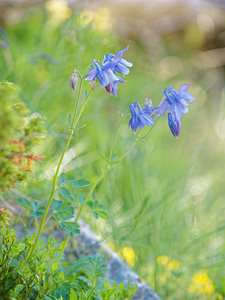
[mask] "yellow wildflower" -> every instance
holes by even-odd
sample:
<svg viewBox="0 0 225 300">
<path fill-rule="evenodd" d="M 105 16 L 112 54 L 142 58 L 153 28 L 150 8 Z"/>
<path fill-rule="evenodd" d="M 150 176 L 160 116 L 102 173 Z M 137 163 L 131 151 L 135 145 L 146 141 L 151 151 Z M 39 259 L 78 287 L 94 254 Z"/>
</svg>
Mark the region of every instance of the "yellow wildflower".
<svg viewBox="0 0 225 300">
<path fill-rule="evenodd" d="M 95 12 L 93 10 L 89 10 L 88 9 L 81 11 L 81 12 L 79 16 L 80 22 L 80 23 L 82 26 L 86 26 L 93 22 L 95 18 Z"/>
<path fill-rule="evenodd" d="M 203 270 L 203 271 L 196 272 L 192 278 L 191 283 L 188 288 L 189 292 L 193 293 L 197 295 L 204 294 L 210 294 L 214 293 L 215 290 L 213 284 L 211 280 L 208 276 L 207 272 Z"/>
<path fill-rule="evenodd" d="M 51 14 L 50 25 L 51 26 L 57 26 L 69 18 L 72 14 L 72 10 L 69 8 L 66 0 L 50 0 L 45 3 L 45 7 L 47 11 Z"/>
<path fill-rule="evenodd" d="M 223 300 L 223 295 L 222 294 L 218 294 L 217 297 L 218 300 Z"/>
<path fill-rule="evenodd" d="M 109 248 L 110 248 L 115 251 L 116 249 L 115 245 L 113 243 L 109 242 L 108 244 Z"/>
<path fill-rule="evenodd" d="M 99 31 L 107 31 L 111 29 L 112 27 L 112 19 L 110 11 L 108 9 L 104 7 L 100 7 L 94 11 L 92 10 L 86 9 L 82 11 L 81 12 L 79 18 L 80 19 L 80 23 L 82 26 L 86 26 L 90 24 L 92 25 L 92 29 Z"/>
<path fill-rule="evenodd" d="M 169 262 L 169 257 L 167 256 L 161 256 L 157 257 L 157 263 L 161 265 L 167 265 Z"/>
<path fill-rule="evenodd" d="M 126 261 L 129 266 L 133 267 L 137 258 L 132 248 L 130 247 L 124 247 L 122 251 L 122 254 Z"/>
<path fill-rule="evenodd" d="M 178 269 L 180 265 L 180 264 L 177 260 L 173 259 L 171 259 L 168 264 L 168 269 L 172 271 L 174 271 Z"/>
<path fill-rule="evenodd" d="M 96 10 L 96 12 L 95 19 L 93 23 L 93 29 L 100 31 L 107 31 L 111 29 L 112 27 L 112 20 L 110 12 L 107 8 L 102 7 Z"/>
</svg>

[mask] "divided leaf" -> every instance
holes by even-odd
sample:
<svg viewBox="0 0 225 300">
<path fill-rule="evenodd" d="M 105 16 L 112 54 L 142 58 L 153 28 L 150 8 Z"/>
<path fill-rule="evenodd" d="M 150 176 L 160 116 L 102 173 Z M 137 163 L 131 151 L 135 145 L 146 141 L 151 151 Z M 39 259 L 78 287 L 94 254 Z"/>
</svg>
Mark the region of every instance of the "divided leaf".
<svg viewBox="0 0 225 300">
<path fill-rule="evenodd" d="M 105 210 L 103 205 L 102 205 L 96 200 L 92 201 L 88 201 L 87 204 L 92 210 L 93 213 L 96 218 L 102 218 L 106 220 L 108 219 L 108 216 L 106 210 Z"/>
<path fill-rule="evenodd" d="M 51 205 L 53 212 L 54 212 L 62 205 L 63 201 L 61 201 L 53 199 Z"/>
<path fill-rule="evenodd" d="M 67 184 L 76 188 L 86 187 L 86 186 L 90 185 L 90 182 L 89 181 L 84 179 L 79 179 L 81 180 L 69 180 L 67 183 Z"/>
<path fill-rule="evenodd" d="M 33 211 L 31 212 L 30 213 L 31 216 L 38 217 L 44 214 L 45 206 L 40 206 L 38 202 L 33 200 L 32 201 L 32 205 Z"/>
<path fill-rule="evenodd" d="M 17 200 L 21 206 L 22 206 L 27 209 L 32 210 L 33 209 L 32 205 L 27 199 L 20 197 L 18 197 Z"/>
<path fill-rule="evenodd" d="M 59 223 L 60 227 L 64 228 L 64 229 L 67 233 L 69 236 L 73 236 L 76 233 L 80 233 L 79 225 L 77 223 L 73 222 L 61 222 L 63 223 Z"/>
<path fill-rule="evenodd" d="M 67 220 L 72 218 L 74 214 L 74 210 L 72 206 L 67 202 L 65 202 L 61 204 L 53 214 L 53 217 L 60 222 Z"/>
<path fill-rule="evenodd" d="M 59 193 L 66 199 L 70 201 L 74 201 L 73 197 L 71 196 L 69 191 L 64 187 L 62 187 L 59 189 Z"/>
</svg>

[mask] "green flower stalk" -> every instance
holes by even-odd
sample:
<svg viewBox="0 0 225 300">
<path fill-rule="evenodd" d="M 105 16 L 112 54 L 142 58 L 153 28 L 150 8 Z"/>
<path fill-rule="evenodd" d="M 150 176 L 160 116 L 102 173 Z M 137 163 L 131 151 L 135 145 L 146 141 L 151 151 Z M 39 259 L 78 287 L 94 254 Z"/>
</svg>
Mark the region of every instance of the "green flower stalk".
<svg viewBox="0 0 225 300">
<path fill-rule="evenodd" d="M 53 179 L 52 190 L 43 216 L 41 222 L 37 235 L 33 244 L 30 251 L 29 255 L 27 259 L 29 261 L 31 258 L 38 242 L 40 236 L 43 230 L 45 223 L 46 218 L 55 192 L 56 187 L 57 179 L 62 162 L 66 152 L 70 144 L 73 134 L 85 108 L 88 102 L 89 97 L 92 91 L 93 90 L 90 90 L 82 107 L 77 117 L 76 118 L 79 103 L 81 94 L 83 79 L 84 81 L 84 77 L 82 77 L 80 81 L 80 82 L 77 99 L 75 106 L 72 123 L 72 125 L 70 129 L 70 134 L 69 136 L 64 150 L 57 166 L 56 172 Z M 74 85 L 74 89 L 75 87 L 75 83 L 73 83 Z"/>
</svg>

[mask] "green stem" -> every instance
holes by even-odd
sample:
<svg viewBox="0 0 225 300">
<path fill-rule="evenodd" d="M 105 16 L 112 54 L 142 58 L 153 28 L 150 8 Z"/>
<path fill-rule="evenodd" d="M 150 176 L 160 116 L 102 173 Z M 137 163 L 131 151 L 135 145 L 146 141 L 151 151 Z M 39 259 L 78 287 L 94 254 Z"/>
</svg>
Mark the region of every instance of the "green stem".
<svg viewBox="0 0 225 300">
<path fill-rule="evenodd" d="M 37 222 L 37 217 L 35 217 L 35 223 L 37 230 L 39 230 L 38 221 Z"/>
<path fill-rule="evenodd" d="M 125 112 L 124 112 L 122 117 L 120 121 L 114 136 L 113 139 L 113 140 L 111 148 L 109 157 L 109 161 L 111 160 L 112 154 L 113 149 L 116 141 L 117 135 L 118 137 L 119 130 L 121 126 L 123 121 L 126 116 L 127 109 L 126 108 Z"/>
<path fill-rule="evenodd" d="M 151 126 L 149 130 L 142 136 L 136 138 L 136 139 L 127 150 L 117 161 L 113 162 L 113 163 L 117 164 L 118 163 L 126 157 L 131 150 L 137 143 L 141 141 L 148 136 L 153 129 L 156 125 L 160 118 L 158 118 L 156 122 L 155 122 L 153 126 Z"/>
<path fill-rule="evenodd" d="M 85 205 L 89 199 L 92 193 L 98 184 L 103 178 L 106 174 L 112 167 L 113 166 L 107 165 L 107 167 L 103 173 L 102 171 L 102 173 L 97 179 L 93 185 L 85 199 L 85 200 L 79 209 L 78 213 L 75 220 L 75 223 L 77 223 L 81 213 Z"/>
<path fill-rule="evenodd" d="M 91 89 L 90 91 L 79 114 L 77 118 L 76 117 L 79 102 L 80 98 L 81 90 L 82 86 L 83 78 L 81 78 L 80 84 L 78 92 L 77 101 L 75 107 L 72 123 L 72 127 L 70 130 L 70 134 L 67 143 L 59 161 L 53 181 L 52 190 L 52 191 L 49 199 L 40 225 L 39 230 L 33 245 L 31 249 L 27 259 L 28 261 L 30 260 L 32 256 L 39 239 L 41 233 L 43 229 L 46 217 L 52 201 L 54 195 L 56 184 L 57 179 L 59 172 L 63 159 L 71 141 L 73 134 L 73 133 L 85 107 L 88 101 L 89 96 L 91 93 Z"/>
<path fill-rule="evenodd" d="M 148 136 L 151 131 L 155 126 L 157 123 L 159 119 L 155 122 L 155 123 L 147 132 L 147 133 L 142 136 L 136 138 L 136 139 L 122 156 L 117 161 L 112 164 L 108 163 L 107 167 L 97 179 L 90 190 L 84 202 L 79 209 L 75 221 L 75 223 L 77 223 L 82 211 L 84 208 L 91 195 L 98 184 L 104 177 L 109 170 L 118 163 L 124 159 L 135 145 L 144 138 Z M 56 262 L 58 264 L 64 251 L 67 246 L 70 236 L 68 235 L 61 250 Z M 112 154 L 112 153 L 116 138 L 118 136 L 118 132 L 123 119 L 120 122 L 120 123 L 114 136 L 113 142 L 111 148 L 109 157 L 109 161 L 110 161 Z"/>
<path fill-rule="evenodd" d="M 106 174 L 113 166 L 109 165 L 107 165 L 107 167 L 97 179 L 93 185 L 85 199 L 84 203 L 83 203 L 79 209 L 78 213 L 75 220 L 75 223 L 77 223 L 82 211 L 84 208 L 91 195 L 98 184 L 104 177 Z M 56 262 L 58 264 L 61 258 L 62 254 L 63 254 L 66 247 L 70 238 L 70 236 L 68 235 L 61 250 Z"/>
</svg>

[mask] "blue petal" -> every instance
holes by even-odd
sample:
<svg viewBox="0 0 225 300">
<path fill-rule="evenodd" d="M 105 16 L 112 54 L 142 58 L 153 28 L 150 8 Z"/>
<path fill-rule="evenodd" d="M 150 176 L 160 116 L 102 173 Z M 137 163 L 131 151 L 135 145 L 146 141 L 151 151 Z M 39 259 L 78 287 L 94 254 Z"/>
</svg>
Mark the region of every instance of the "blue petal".
<svg viewBox="0 0 225 300">
<path fill-rule="evenodd" d="M 110 69 L 108 69 L 104 71 L 105 74 L 106 72 L 109 77 L 112 83 L 113 82 L 121 80 L 120 79 L 120 77 L 114 74 L 112 70 Z"/>
<path fill-rule="evenodd" d="M 158 108 L 156 114 L 158 117 L 163 116 L 164 116 L 168 108 L 169 104 L 168 100 L 166 99 L 168 98 L 164 99 L 163 99 Z"/>
<path fill-rule="evenodd" d="M 127 67 L 132 67 L 133 65 L 134 64 L 122 58 L 120 61 L 120 63 Z"/>
<path fill-rule="evenodd" d="M 90 81 L 94 81 L 96 77 L 97 73 L 98 72 L 96 68 L 93 68 L 93 70 L 92 68 L 88 74 L 87 73 L 86 80 Z"/>
<path fill-rule="evenodd" d="M 147 126 L 152 126 L 154 124 L 154 120 L 153 119 L 150 115 L 142 113 L 140 115 L 139 113 L 139 118 L 142 123 L 143 124 Z"/>
<path fill-rule="evenodd" d="M 132 116 L 129 122 L 129 126 L 130 126 L 133 132 L 137 132 L 136 131 L 138 127 L 138 120 L 137 116 Z"/>
<path fill-rule="evenodd" d="M 141 121 L 140 116 L 138 116 L 137 121 L 137 128 L 141 130 L 143 129 L 145 125 L 143 125 L 145 124 Z"/>
<path fill-rule="evenodd" d="M 117 80 L 116 82 L 113 82 L 112 85 L 112 92 L 110 93 L 114 96 L 117 96 L 118 84 Z"/>
<path fill-rule="evenodd" d="M 180 105 L 181 110 L 182 108 L 183 113 L 187 113 L 189 110 L 189 104 L 187 104 L 184 100 L 180 100 L 177 104 L 179 107 Z"/>
<path fill-rule="evenodd" d="M 175 111 L 176 118 L 180 121 L 182 118 L 183 114 L 183 110 L 182 106 L 178 103 L 176 103 L 170 106 L 171 109 L 174 113 Z M 173 108 L 171 108 L 172 107 L 173 105 Z"/>
<path fill-rule="evenodd" d="M 111 69 L 115 67 L 120 61 L 125 51 L 127 51 L 128 47 L 127 48 L 118 52 L 117 55 L 114 56 L 108 63 L 109 64 L 105 64 L 104 68 L 111 68 Z"/>
<path fill-rule="evenodd" d="M 179 93 L 186 92 L 187 92 L 190 86 L 189 84 L 185 84 L 181 86 L 178 91 Z"/>
<path fill-rule="evenodd" d="M 101 72 L 97 74 L 97 78 L 99 81 L 101 85 L 101 88 L 105 88 L 111 81 L 109 77 L 106 72 Z"/>
<path fill-rule="evenodd" d="M 193 96 L 188 92 L 183 92 L 179 94 L 179 97 L 184 100 L 186 101 L 190 101 L 188 102 L 193 103 L 195 100 Z"/>
<path fill-rule="evenodd" d="M 126 81 L 120 77 L 118 75 L 117 77 L 119 82 L 121 83 L 125 83 Z"/>
<path fill-rule="evenodd" d="M 121 74 L 124 75 L 128 75 L 130 71 L 127 67 L 120 63 L 119 62 L 117 66 L 116 64 L 115 71 L 116 71 Z"/>
</svg>

